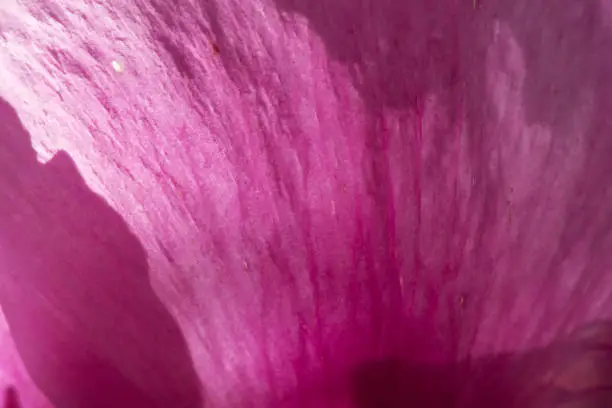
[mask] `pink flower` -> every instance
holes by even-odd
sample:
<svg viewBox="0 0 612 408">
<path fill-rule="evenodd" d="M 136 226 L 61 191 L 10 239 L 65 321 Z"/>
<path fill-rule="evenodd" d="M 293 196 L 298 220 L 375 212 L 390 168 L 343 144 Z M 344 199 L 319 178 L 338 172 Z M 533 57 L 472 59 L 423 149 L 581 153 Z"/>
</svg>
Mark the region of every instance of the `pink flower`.
<svg viewBox="0 0 612 408">
<path fill-rule="evenodd" d="M 70 0 L 4 1 L 0 11 L 0 261 L 0 387 L 14 386 L 24 407 L 338 407 L 434 407 L 593 406 L 608 398 L 609 327 L 612 307 L 609 175 L 612 171 L 609 111 L 612 106 L 609 1 L 563 1 L 552 7 L 545 2 L 373 0 L 213 0 L 98 2 Z M 14 393 L 6 404 L 18 404 Z"/>
</svg>

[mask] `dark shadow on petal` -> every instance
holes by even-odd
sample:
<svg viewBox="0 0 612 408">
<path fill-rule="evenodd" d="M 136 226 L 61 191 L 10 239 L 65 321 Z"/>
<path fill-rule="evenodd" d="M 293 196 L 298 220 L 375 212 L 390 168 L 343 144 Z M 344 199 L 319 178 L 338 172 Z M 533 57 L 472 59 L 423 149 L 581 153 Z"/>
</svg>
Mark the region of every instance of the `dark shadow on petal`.
<svg viewBox="0 0 612 408">
<path fill-rule="evenodd" d="M 0 302 L 18 351 L 32 380 L 55 406 L 65 408 L 108 408 L 122 406 L 137 408 L 161 407 L 200 408 L 203 404 L 202 390 L 191 360 L 185 340 L 176 322 L 150 286 L 147 258 L 144 248 L 120 215 L 86 185 L 75 164 L 67 153 L 61 152 L 45 165 L 38 163 L 28 135 L 14 110 L 7 102 L 0 100 Z"/>
<path fill-rule="evenodd" d="M 15 388 L 13 387 L 9 387 L 5 390 L 4 395 L 4 403 L 3 407 L 6 408 L 22 408 L 22 405 L 20 401 L 19 396 Z"/>
<path fill-rule="evenodd" d="M 612 349 L 600 349 L 599 344 L 592 341 L 596 337 L 600 342 L 612 341 L 609 333 L 605 337 L 600 331 L 610 327 L 610 323 L 593 323 L 576 332 L 590 331 L 592 335 L 579 337 L 573 335 L 562 337 L 545 347 L 519 353 L 507 353 L 444 363 L 419 362 L 417 355 L 410 357 L 393 357 L 364 359 L 347 369 L 339 369 L 330 377 L 318 372 L 303 384 L 299 385 L 295 393 L 272 405 L 276 408 L 313 408 L 321 406 L 348 406 L 358 408 L 516 408 L 596 408 L 605 407 L 612 396 L 612 378 L 609 374 L 612 369 Z M 329 371 L 342 364 L 342 357 L 337 360 L 331 357 Z"/>
<path fill-rule="evenodd" d="M 368 362 L 357 367 L 352 378 L 354 400 L 358 408 L 387 407 L 391 408 L 410 407 L 445 408 L 449 407 L 498 408 L 523 407 L 545 408 L 560 407 L 602 407 L 612 399 L 612 349 L 602 350 L 593 340 L 612 342 L 611 333 L 603 334 L 610 327 L 610 323 L 595 323 L 578 332 L 590 331 L 589 336 L 561 338 L 547 347 L 525 353 L 505 354 L 444 365 L 418 364 L 402 359 L 387 359 Z"/>
</svg>

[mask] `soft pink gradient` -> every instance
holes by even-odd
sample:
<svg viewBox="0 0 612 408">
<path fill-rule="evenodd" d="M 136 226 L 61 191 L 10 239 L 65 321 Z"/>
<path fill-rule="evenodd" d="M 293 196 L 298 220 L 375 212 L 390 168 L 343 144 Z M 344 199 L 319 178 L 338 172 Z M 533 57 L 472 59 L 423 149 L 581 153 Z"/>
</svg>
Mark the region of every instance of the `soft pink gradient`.
<svg viewBox="0 0 612 408">
<path fill-rule="evenodd" d="M 429 406 L 521 406 L 535 394 L 532 377 L 543 377 L 542 367 L 564 354 L 541 348 L 588 322 L 612 318 L 611 232 L 612 113 L 612 9 L 608 0 L 560 1 L 448 0 L 431 1 L 367 0 L 135 0 L 3 0 L 0 9 L 0 282 L 0 387 L 14 386 L 24 407 L 324 407 Z"/>
</svg>

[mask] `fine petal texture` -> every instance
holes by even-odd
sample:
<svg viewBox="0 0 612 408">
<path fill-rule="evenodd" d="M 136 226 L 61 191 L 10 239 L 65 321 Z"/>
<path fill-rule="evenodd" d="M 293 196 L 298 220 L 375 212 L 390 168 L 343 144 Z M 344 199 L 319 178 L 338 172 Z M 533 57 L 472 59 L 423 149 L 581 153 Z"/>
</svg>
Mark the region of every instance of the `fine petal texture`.
<svg viewBox="0 0 612 408">
<path fill-rule="evenodd" d="M 588 407 L 610 401 L 601 381 L 611 370 L 594 362 L 610 358 L 594 338 L 609 339 L 606 324 L 580 327 L 612 318 L 611 184 L 612 8 L 610 0 L 561 1 L 451 0 L 177 0 L 1 0 L 0 13 L 0 387 L 7 390 L 6 404 L 35 408 L 126 407 L 369 407 L 526 406 Z"/>
</svg>

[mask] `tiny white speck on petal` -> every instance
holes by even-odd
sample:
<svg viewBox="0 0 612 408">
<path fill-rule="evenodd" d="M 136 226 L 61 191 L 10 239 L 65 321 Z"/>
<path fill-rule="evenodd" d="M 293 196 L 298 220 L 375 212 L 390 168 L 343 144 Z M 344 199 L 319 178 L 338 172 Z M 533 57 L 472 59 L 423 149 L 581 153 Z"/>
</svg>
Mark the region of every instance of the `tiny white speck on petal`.
<svg viewBox="0 0 612 408">
<path fill-rule="evenodd" d="M 122 64 L 115 60 L 113 61 L 112 62 L 112 66 L 115 71 L 119 73 L 122 72 L 123 72 L 123 68 Z"/>
</svg>

